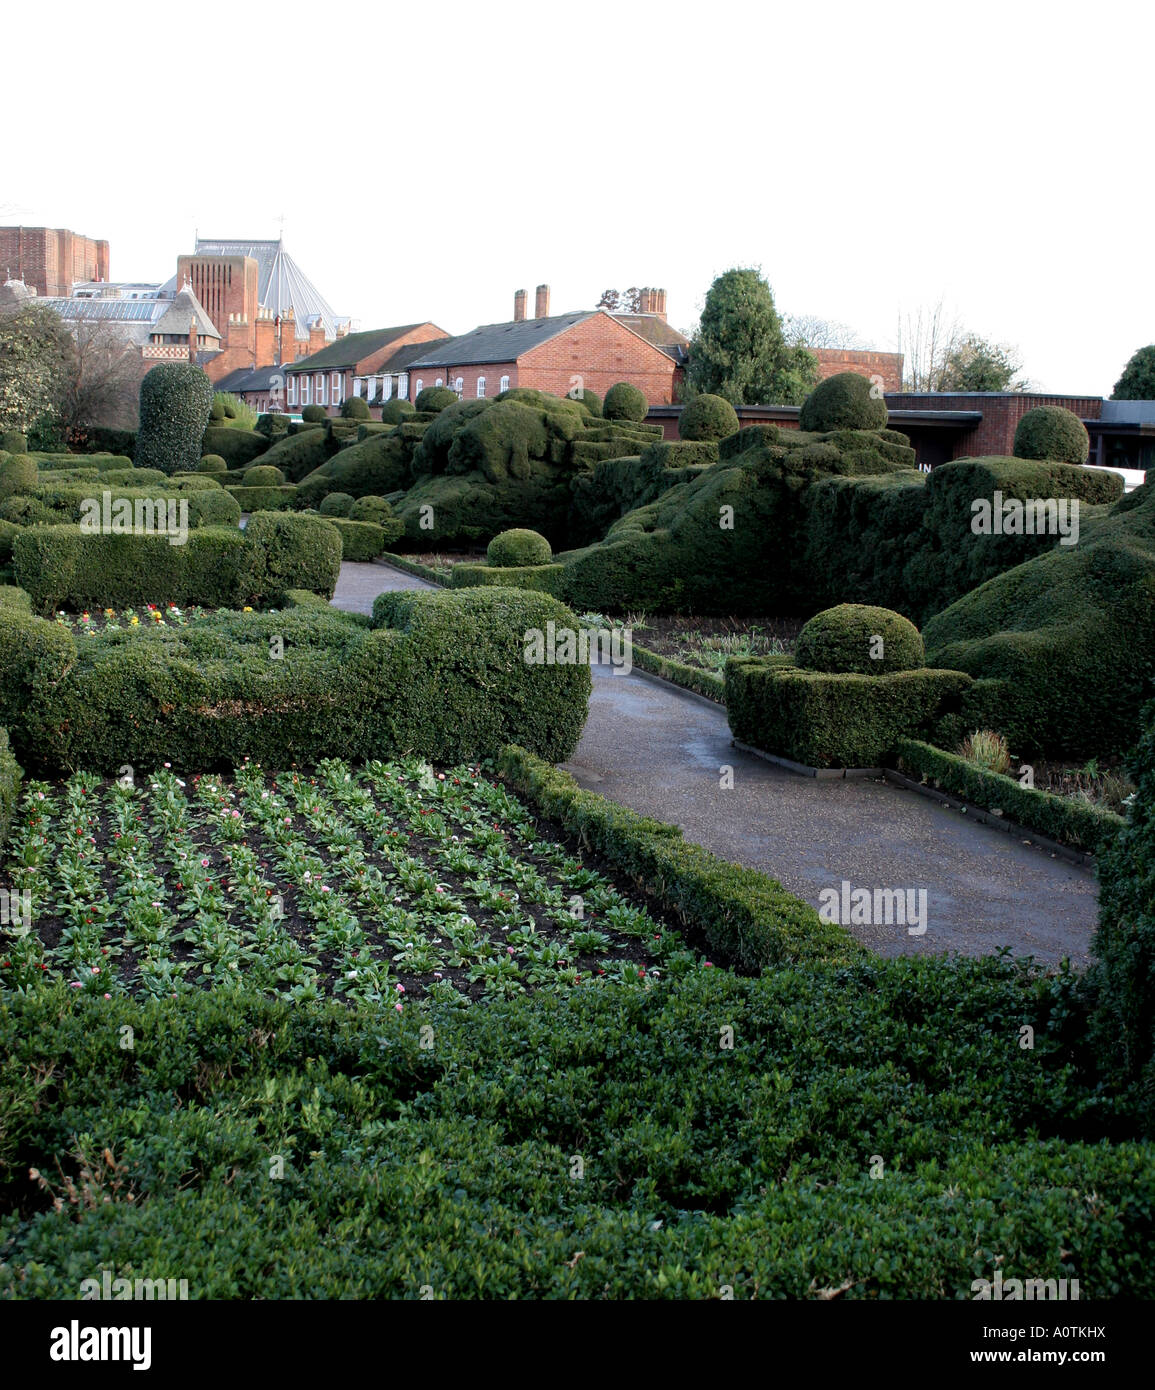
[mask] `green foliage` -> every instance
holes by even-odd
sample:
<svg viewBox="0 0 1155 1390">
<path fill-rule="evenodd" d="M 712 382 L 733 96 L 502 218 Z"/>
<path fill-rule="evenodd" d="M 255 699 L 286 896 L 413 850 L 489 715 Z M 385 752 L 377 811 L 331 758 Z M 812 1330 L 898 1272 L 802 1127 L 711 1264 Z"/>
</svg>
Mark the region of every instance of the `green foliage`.
<svg viewBox="0 0 1155 1390">
<path fill-rule="evenodd" d="M 64 395 L 70 371 L 76 361 L 76 347 L 68 328 L 53 308 L 34 301 L 0 314 L 0 431 L 27 432 L 43 417 L 53 413 Z M 0 438 L 0 449 L 15 452 L 10 444 Z"/>
<path fill-rule="evenodd" d="M 937 788 L 989 810 L 997 810 L 1016 823 L 1076 849 L 1098 854 L 1114 841 L 1124 824 L 1122 818 L 1105 808 L 1078 799 L 1024 786 L 1014 777 L 977 767 L 962 757 L 917 740 L 899 739 L 895 745 L 899 770 L 933 784 Z"/>
<path fill-rule="evenodd" d="M 738 741 L 812 767 L 879 767 L 886 764 L 899 739 L 917 737 L 928 730 L 933 720 L 956 710 L 962 694 L 972 682 L 966 674 L 949 670 L 905 670 L 883 675 L 833 674 L 801 669 L 774 659 L 731 659 L 725 667 L 725 701 L 731 730 Z"/>
<path fill-rule="evenodd" d="M 290 484 L 249 486 L 234 484 L 229 484 L 226 489 L 229 496 L 235 501 L 242 512 L 294 510 L 300 501 L 298 486 Z"/>
<path fill-rule="evenodd" d="M 0 455 L 0 503 L 11 497 L 28 494 L 38 484 L 38 472 L 36 461 L 24 454 Z"/>
<path fill-rule="evenodd" d="M 279 468 L 269 465 L 257 465 L 247 469 L 244 475 L 244 487 L 279 487 L 285 483 L 285 477 Z"/>
<path fill-rule="evenodd" d="M 941 391 L 976 393 L 1021 391 L 1029 388 L 1018 375 L 1023 365 L 1017 353 L 1009 348 L 991 343 L 972 333 L 966 335 L 953 349 L 946 360 L 937 389 Z"/>
<path fill-rule="evenodd" d="M 11 563 L 13 544 L 22 528 L 13 521 L 0 519 L 0 567 L 6 567 Z"/>
<path fill-rule="evenodd" d="M 7 730 L 0 726 L 0 852 L 2 852 L 8 840 L 12 820 L 17 808 L 21 780 L 23 775 L 22 770 L 10 750 Z M 4 610 L 4 604 L 0 600 L 0 613 Z"/>
<path fill-rule="evenodd" d="M 67 448 L 67 436 L 56 415 L 50 411 L 37 418 L 28 431 L 28 447 L 31 452 L 64 452 Z"/>
<path fill-rule="evenodd" d="M 1111 400 L 1155 400 L 1155 343 L 1138 349 L 1128 361 L 1113 391 Z M 0 441 L 0 447 L 4 447 Z"/>
<path fill-rule="evenodd" d="M 871 380 L 855 372 L 844 372 L 826 379 L 808 395 L 802 405 L 799 423 L 802 431 L 825 432 L 844 429 L 859 430 L 879 430 L 887 427 L 888 411 L 881 394 L 876 395 Z"/>
<path fill-rule="evenodd" d="M 406 399 L 401 397 L 393 397 L 381 407 L 381 422 L 396 425 L 401 424 L 405 418 L 415 412 L 415 406 Z"/>
<path fill-rule="evenodd" d="M 323 406 L 311 404 L 302 408 L 301 417 L 304 422 L 311 423 L 326 423 L 328 419 L 327 412 Z"/>
<path fill-rule="evenodd" d="M 71 634 L 62 625 L 37 617 L 30 617 L 15 605 L 0 606 L 0 670 L 4 670 L 4 680 L 0 684 L 0 724 L 11 728 L 32 701 L 61 682 L 77 662 L 78 652 Z"/>
<path fill-rule="evenodd" d="M 229 463 L 219 454 L 206 454 L 201 457 L 197 464 L 197 471 L 205 474 L 222 473 L 228 471 Z"/>
<path fill-rule="evenodd" d="M 305 479 L 305 484 L 315 484 L 320 476 L 326 479 L 326 490 L 345 492 L 356 498 L 365 495 L 383 495 L 403 489 L 409 484 L 414 445 L 392 433 L 378 433 L 343 449 Z"/>
<path fill-rule="evenodd" d="M 1089 454 L 1089 435 L 1084 425 L 1074 413 L 1061 407 L 1040 406 L 1026 412 L 1020 420 L 1016 429 L 1013 448 L 1014 457 L 1037 460 L 1054 460 L 1075 465 L 1085 464 Z"/>
<path fill-rule="evenodd" d="M 602 409 L 602 416 L 608 420 L 643 421 L 649 410 L 648 400 L 640 389 L 627 382 L 622 382 L 610 387 L 606 394 Z"/>
<path fill-rule="evenodd" d="M 0 453 L 7 453 L 15 455 L 26 455 L 28 451 L 28 444 L 26 435 L 18 430 L 6 429 L 0 432 Z"/>
<path fill-rule="evenodd" d="M 458 589 L 492 586 L 522 588 L 553 594 L 558 597 L 562 596 L 565 570 L 563 565 L 550 563 L 536 565 L 509 567 L 495 567 L 488 564 L 453 564 L 448 587 Z"/>
<path fill-rule="evenodd" d="M 80 431 L 79 442 L 74 446 L 86 453 L 109 453 L 126 457 L 130 459 L 134 456 L 136 445 L 136 431 L 110 427 L 87 425 Z M 0 448 L 5 447 L 0 442 Z"/>
<path fill-rule="evenodd" d="M 382 496 L 366 495 L 354 500 L 348 514 L 350 520 L 369 522 L 377 525 L 394 520 L 394 513 L 390 504 Z M 397 535 L 403 534 L 403 528 Z"/>
<path fill-rule="evenodd" d="M 679 436 L 684 441 L 718 441 L 738 432 L 740 426 L 737 414 L 728 400 L 716 395 L 704 393 L 695 396 L 684 406 L 679 419 Z"/>
<path fill-rule="evenodd" d="M 1155 1135 L 1155 702 L 1150 702 L 1142 712 L 1142 734 L 1127 763 L 1137 788 L 1126 824 L 1099 861 L 1099 924 L 1091 946 L 1096 960 L 1089 979 L 1096 1000 L 1092 1034 L 1106 1075 L 1132 1090 L 1146 1136 Z"/>
<path fill-rule="evenodd" d="M 366 421 L 372 419 L 369 407 L 365 400 L 359 397 L 353 396 L 347 398 L 342 404 L 340 412 L 341 418 L 353 420 Z"/>
<path fill-rule="evenodd" d="M 337 444 L 327 427 L 315 426 L 275 441 L 262 458 L 262 463 L 280 468 L 286 480 L 298 484 L 337 453 Z"/>
<path fill-rule="evenodd" d="M 601 400 L 595 392 L 583 386 L 580 394 L 567 398 L 575 399 L 592 417 L 601 417 L 603 413 Z"/>
<path fill-rule="evenodd" d="M 280 411 L 271 411 L 260 415 L 253 426 L 253 431 L 263 435 L 272 443 L 288 433 L 290 422 L 288 415 Z"/>
<path fill-rule="evenodd" d="M 342 555 L 341 539 L 335 528 L 321 517 L 264 511 L 251 514 L 245 530 L 246 548 L 238 581 L 240 595 L 246 604 L 275 603 L 286 589 L 308 589 L 330 599 L 336 587 Z"/>
<path fill-rule="evenodd" d="M 417 395 L 415 403 L 416 410 L 420 412 L 438 412 L 455 403 L 458 398 L 455 391 L 447 387 L 435 387 L 426 387 Z"/>
<path fill-rule="evenodd" d="M 801 630 L 796 644 L 795 662 L 801 668 L 818 672 L 872 675 L 918 669 L 926 665 L 923 642 L 916 626 L 902 615 L 881 607 L 844 604 L 814 615 Z"/>
<path fill-rule="evenodd" d="M 731 269 L 715 279 L 708 292 L 698 329 L 692 338 L 684 391 L 686 401 L 703 392 L 720 396 L 733 404 L 799 404 L 817 379 L 817 360 L 806 349 L 788 345 L 769 285 L 756 269 Z"/>
<path fill-rule="evenodd" d="M 144 376 L 140 390 L 140 423 L 134 460 L 139 467 L 153 467 L 168 474 L 193 471 L 201 454 L 213 397 L 212 383 L 202 369 L 189 363 L 160 363 Z M 220 446 L 208 446 L 202 452 L 225 453 Z"/>
<path fill-rule="evenodd" d="M 331 492 L 321 501 L 319 510 L 322 515 L 328 517 L 347 517 L 352 506 L 354 499 L 350 494 L 339 492 Z"/>
<path fill-rule="evenodd" d="M 525 566 L 539 566 L 549 564 L 552 559 L 552 549 L 547 539 L 535 531 L 521 528 L 515 528 L 500 533 L 490 541 L 487 552 L 487 561 L 491 566 L 513 568 Z"/>
<path fill-rule="evenodd" d="M 385 530 L 380 526 L 367 522 L 350 520 L 343 516 L 328 515 L 328 519 L 339 531 L 342 543 L 342 557 L 344 561 L 370 562 L 383 553 L 388 543 Z"/>
<path fill-rule="evenodd" d="M 270 436 L 230 425 L 221 427 L 212 426 L 204 432 L 201 448 L 202 455 L 217 455 L 224 458 L 228 467 L 232 469 L 247 467 L 270 448 Z"/>
</svg>

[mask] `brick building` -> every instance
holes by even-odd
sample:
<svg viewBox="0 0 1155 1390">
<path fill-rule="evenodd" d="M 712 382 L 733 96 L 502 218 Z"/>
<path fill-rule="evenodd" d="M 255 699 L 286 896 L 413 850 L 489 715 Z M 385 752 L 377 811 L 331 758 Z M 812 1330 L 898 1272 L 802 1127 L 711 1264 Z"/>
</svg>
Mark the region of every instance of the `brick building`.
<svg viewBox="0 0 1155 1390">
<path fill-rule="evenodd" d="M 394 395 L 407 396 L 409 363 L 430 351 L 431 344 L 450 341 L 448 334 L 431 321 L 421 323 L 339 335 L 334 342 L 295 362 L 283 364 L 287 408 L 291 413 L 311 404 L 325 407 L 330 415 L 336 415 L 344 401 L 351 396 L 361 396 L 369 402 L 380 404 Z"/>
<path fill-rule="evenodd" d="M 70 297 L 77 281 L 109 281 L 109 242 L 92 239 L 65 229 L 0 227 L 0 270 L 5 280 L 22 281 L 40 297 Z"/>
<path fill-rule="evenodd" d="M 898 353 L 863 350 L 809 348 L 810 352 L 818 359 L 820 381 L 844 372 L 853 372 L 870 377 L 879 376 L 881 387 L 884 392 L 898 392 L 902 390 L 903 378 L 904 354 Z"/>
</svg>

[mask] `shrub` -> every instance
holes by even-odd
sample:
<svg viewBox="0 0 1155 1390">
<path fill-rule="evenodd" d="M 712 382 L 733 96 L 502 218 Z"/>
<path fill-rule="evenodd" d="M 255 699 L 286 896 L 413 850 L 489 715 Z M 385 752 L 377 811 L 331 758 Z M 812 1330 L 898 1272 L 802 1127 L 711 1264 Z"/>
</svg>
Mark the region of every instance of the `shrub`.
<svg viewBox="0 0 1155 1390">
<path fill-rule="evenodd" d="M 797 640 L 795 661 L 803 669 L 832 673 L 856 673 L 868 675 L 918 669 L 925 665 L 924 643 L 916 627 L 907 619 L 894 611 L 872 606 L 845 604 L 817 614 L 802 629 Z"/>
<path fill-rule="evenodd" d="M 130 459 L 134 456 L 136 445 L 136 432 L 132 430 L 99 426 L 85 426 L 82 431 L 79 446 L 85 453 L 108 453 L 124 456 Z"/>
<path fill-rule="evenodd" d="M 272 441 L 288 433 L 290 421 L 286 413 L 278 411 L 271 411 L 260 415 L 253 427 L 254 432 L 261 434 Z"/>
<path fill-rule="evenodd" d="M 547 539 L 534 531 L 518 527 L 501 533 L 490 541 L 487 551 L 487 562 L 494 567 L 513 567 L 547 565 L 552 559 L 552 549 Z"/>
<path fill-rule="evenodd" d="M 299 489 L 296 485 L 249 486 L 229 484 L 226 489 L 229 496 L 233 498 L 242 512 L 293 510 L 300 504 Z"/>
<path fill-rule="evenodd" d="M 350 520 L 368 522 L 375 524 L 395 519 L 391 505 L 381 496 L 367 495 L 354 499 L 347 516 Z"/>
<path fill-rule="evenodd" d="M 308 405 L 303 408 L 301 414 L 302 420 L 308 423 L 324 423 L 329 419 L 325 408 L 319 405 Z"/>
<path fill-rule="evenodd" d="M 416 410 L 420 412 L 438 412 L 455 403 L 458 398 L 455 391 L 447 387 L 435 387 L 424 388 L 416 397 Z"/>
<path fill-rule="evenodd" d="M 943 670 L 905 670 L 882 675 L 816 672 L 765 660 L 732 658 L 725 667 L 725 701 L 731 730 L 738 741 L 812 767 L 879 767 L 885 764 L 901 738 L 917 738 L 937 718 L 957 707 L 960 696 L 972 682 L 965 673 Z"/>
<path fill-rule="evenodd" d="M 369 407 L 365 400 L 359 397 L 353 396 L 347 398 L 343 403 L 340 410 L 340 416 L 344 419 L 366 421 L 372 419 Z"/>
<path fill-rule="evenodd" d="M 225 419 L 225 413 L 222 398 L 222 393 L 215 393 L 211 404 L 209 420 L 214 423 L 221 422 Z"/>
<path fill-rule="evenodd" d="M 342 543 L 342 557 L 343 561 L 370 562 L 384 552 L 387 546 L 386 533 L 382 527 L 371 523 L 350 520 L 343 516 L 329 517 L 330 523 L 335 526 L 340 534 Z"/>
<path fill-rule="evenodd" d="M 602 402 L 598 395 L 590 389 L 583 387 L 579 395 L 567 397 L 576 400 L 588 414 L 596 418 L 602 416 Z"/>
<path fill-rule="evenodd" d="M 197 471 L 203 473 L 222 473 L 228 471 L 228 463 L 221 455 L 213 454 L 206 454 L 201 457 L 197 464 Z"/>
<path fill-rule="evenodd" d="M 218 427 L 206 429 L 201 446 L 202 454 L 216 454 L 224 458 L 228 467 L 233 469 L 246 467 L 265 454 L 270 446 L 270 438 L 264 434 L 231 426 Z"/>
<path fill-rule="evenodd" d="M 342 550 L 340 534 L 322 517 L 265 512 L 251 514 L 244 533 L 247 543 L 244 565 L 239 577 L 240 594 L 245 603 L 277 602 L 285 589 L 306 588 L 331 600 L 339 576 Z"/>
<path fill-rule="evenodd" d="M 9 747 L 8 731 L 0 726 L 0 853 L 2 853 L 8 839 L 11 823 L 17 807 L 22 771 Z"/>
<path fill-rule="evenodd" d="M 958 751 L 960 758 L 975 767 L 996 774 L 1005 775 L 1010 771 L 1012 762 L 1010 751 L 1005 739 L 993 730 L 974 730 L 961 744 Z"/>
<path fill-rule="evenodd" d="M 412 415 L 415 411 L 415 406 L 406 399 L 401 397 L 394 397 L 382 405 L 381 412 L 381 422 L 396 425 L 401 424 L 406 416 Z"/>
<path fill-rule="evenodd" d="M 168 474 L 195 470 L 209 418 L 213 396 L 212 383 L 202 369 L 189 363 L 160 363 L 144 376 L 140 390 L 140 424 L 134 461 L 140 467 L 154 467 Z M 207 452 L 222 452 L 218 448 Z"/>
<path fill-rule="evenodd" d="M 319 509 L 322 515 L 329 517 L 348 517 L 354 498 L 349 494 L 341 492 L 331 492 L 321 501 Z"/>
<path fill-rule="evenodd" d="M 1040 406 L 1027 411 L 1019 421 L 1014 437 L 1013 452 L 1015 457 L 1038 460 L 1052 460 L 1077 465 L 1084 465 L 1089 455 L 1089 435 L 1081 420 L 1072 412 L 1064 408 L 1052 406 Z"/>
<path fill-rule="evenodd" d="M 0 567 L 5 567 L 11 563 L 13 543 L 23 528 L 12 521 L 0 519 Z"/>
<path fill-rule="evenodd" d="M 330 459 L 337 451 L 337 445 L 328 429 L 318 425 L 309 427 L 297 433 L 277 440 L 261 459 L 265 465 L 278 467 L 289 482 L 298 483 Z"/>
<path fill-rule="evenodd" d="M 641 390 L 629 383 L 621 382 L 611 387 L 605 397 L 602 409 L 602 417 L 611 420 L 643 421 L 649 409 L 649 403 Z"/>
<path fill-rule="evenodd" d="M 886 428 L 888 413 L 883 396 L 874 394 L 874 387 L 868 378 L 853 372 L 843 372 L 835 375 L 820 383 L 806 398 L 802 405 L 799 420 L 801 430 L 821 433 L 838 429 L 877 430 Z"/>
<path fill-rule="evenodd" d="M 285 483 L 284 475 L 279 468 L 269 465 L 258 465 L 248 469 L 244 475 L 244 487 L 279 487 Z"/>
<path fill-rule="evenodd" d="M 54 688 L 76 664 L 78 652 L 72 636 L 61 624 L 38 617 L 30 617 L 14 606 L 0 607 L 0 668 L 4 673 L 4 680 L 0 684 L 0 725 L 11 726 L 20 717 L 31 700 Z"/>
<path fill-rule="evenodd" d="M 365 494 L 382 495 L 404 489 L 409 483 L 412 446 L 399 437 L 386 433 L 378 433 L 339 451 L 321 470 L 329 480 L 330 490 L 346 492 L 356 498 Z"/>
<path fill-rule="evenodd" d="M 35 461 L 26 455 L 16 454 L 9 456 L 0 455 L 0 504 L 10 497 L 28 494 L 38 483 L 38 469 Z"/>
<path fill-rule="evenodd" d="M 739 431 L 740 426 L 738 416 L 730 402 L 718 396 L 710 394 L 700 394 L 683 407 L 679 420 L 679 437 L 685 441 L 719 441 Z"/>
<path fill-rule="evenodd" d="M 554 563 L 512 567 L 494 567 L 490 565 L 458 563 L 453 565 L 449 579 L 449 588 L 460 589 L 492 586 L 534 590 L 563 597 L 564 565 Z"/>
<path fill-rule="evenodd" d="M 26 435 L 20 431 L 12 430 L 0 430 L 0 451 L 16 455 L 28 454 L 28 444 Z"/>
</svg>

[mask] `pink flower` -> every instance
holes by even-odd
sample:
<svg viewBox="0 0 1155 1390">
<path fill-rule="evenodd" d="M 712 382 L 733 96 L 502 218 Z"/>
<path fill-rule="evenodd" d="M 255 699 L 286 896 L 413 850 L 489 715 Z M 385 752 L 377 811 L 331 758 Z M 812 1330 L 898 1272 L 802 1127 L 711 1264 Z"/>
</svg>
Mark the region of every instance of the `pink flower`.
<svg viewBox="0 0 1155 1390">
<path fill-rule="evenodd" d="M 100 974 L 100 967 L 94 965 L 91 969 L 91 974 Z"/>
<path fill-rule="evenodd" d="M 399 983 L 394 987 L 398 993 L 404 993 L 405 991 L 404 986 Z"/>
<path fill-rule="evenodd" d="M 403 1005 L 399 1002 L 394 1005 L 396 1011 L 400 1014 L 403 1010 Z"/>
<path fill-rule="evenodd" d="M 515 949 L 511 946 L 507 946 L 506 950 L 509 955 L 513 956 L 515 953 Z"/>
<path fill-rule="evenodd" d="M 208 858 L 202 858 L 200 862 L 202 867 L 208 867 L 209 862 Z"/>
</svg>

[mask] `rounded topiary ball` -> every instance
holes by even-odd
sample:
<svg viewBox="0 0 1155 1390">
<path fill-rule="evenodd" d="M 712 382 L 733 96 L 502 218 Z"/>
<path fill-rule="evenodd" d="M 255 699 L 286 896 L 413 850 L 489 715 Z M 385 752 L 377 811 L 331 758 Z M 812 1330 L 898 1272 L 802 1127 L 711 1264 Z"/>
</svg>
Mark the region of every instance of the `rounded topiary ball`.
<svg viewBox="0 0 1155 1390">
<path fill-rule="evenodd" d="M 458 398 L 456 392 L 450 388 L 433 386 L 424 389 L 416 396 L 416 410 L 426 412 L 437 412 L 456 402 Z"/>
<path fill-rule="evenodd" d="M 223 402 L 218 398 L 214 398 L 210 408 L 210 421 L 216 424 L 225 420 L 225 411 Z"/>
<path fill-rule="evenodd" d="M 515 528 L 501 533 L 491 540 L 487 549 L 487 560 L 491 567 L 520 567 L 547 564 L 552 560 L 552 550 L 547 538 L 532 530 Z"/>
<path fill-rule="evenodd" d="M 328 516 L 347 517 L 353 505 L 354 499 L 350 494 L 342 492 L 334 492 L 329 494 L 321 501 L 319 509 L 322 515 Z"/>
<path fill-rule="evenodd" d="M 602 408 L 603 418 L 640 422 L 644 419 L 649 409 L 649 403 L 641 390 L 629 383 L 621 382 L 611 387 L 607 393 Z"/>
<path fill-rule="evenodd" d="M 27 455 L 14 454 L 0 460 L 0 501 L 29 492 L 37 485 L 38 471 L 36 461 Z"/>
<path fill-rule="evenodd" d="M 350 520 L 379 524 L 385 520 L 391 519 L 393 515 L 392 507 L 382 496 L 366 495 L 355 500 L 348 514 Z"/>
<path fill-rule="evenodd" d="M 797 640 L 795 659 L 798 666 L 810 670 L 832 673 L 880 674 L 922 668 L 925 663 L 923 638 L 914 624 L 900 614 L 885 608 L 863 605 L 843 604 L 815 615 L 803 628 Z"/>
<path fill-rule="evenodd" d="M 217 454 L 206 454 L 200 458 L 195 471 L 203 473 L 219 473 L 228 471 L 228 465 L 224 457 Z"/>
<path fill-rule="evenodd" d="M 679 437 L 686 441 L 717 441 L 737 433 L 740 427 L 738 417 L 732 405 L 722 397 L 710 394 L 701 394 L 693 399 L 683 408 L 679 421 Z"/>
<path fill-rule="evenodd" d="M 580 394 L 570 394 L 567 398 L 575 401 L 594 417 L 602 417 L 602 401 L 595 392 L 583 387 Z"/>
<path fill-rule="evenodd" d="M 1058 461 L 1077 465 L 1085 464 L 1089 454 L 1089 434 L 1078 416 L 1063 407 L 1041 406 L 1027 411 L 1020 420 L 1015 433 L 1013 448 L 1013 456 L 1024 459 Z"/>
<path fill-rule="evenodd" d="M 388 401 L 382 406 L 381 419 L 383 423 L 400 424 L 406 416 L 415 413 L 415 406 L 402 396 Z"/>
<path fill-rule="evenodd" d="M 820 383 L 803 402 L 800 414 L 800 429 L 807 432 L 827 432 L 840 429 L 877 430 L 887 427 L 888 411 L 884 400 L 869 378 L 853 372 L 843 372 L 835 375 Z"/>
<path fill-rule="evenodd" d="M 340 412 L 341 418 L 357 420 L 371 420 L 371 415 L 368 405 L 364 399 L 355 396 L 347 398 L 343 403 Z"/>
<path fill-rule="evenodd" d="M 321 423 L 326 421 L 328 417 L 325 409 L 318 405 L 308 405 L 303 408 L 301 414 L 303 422 L 316 423 Z"/>
<path fill-rule="evenodd" d="M 285 481 L 284 475 L 280 469 L 271 465 L 255 465 L 244 472 L 243 482 L 245 487 L 263 487 L 282 486 Z"/>
</svg>

